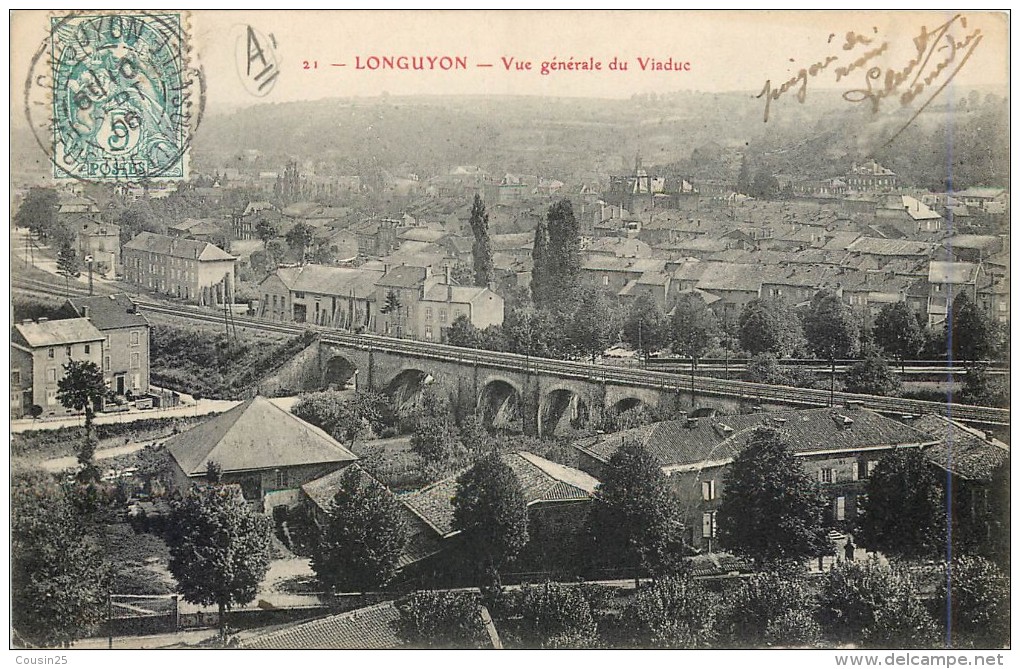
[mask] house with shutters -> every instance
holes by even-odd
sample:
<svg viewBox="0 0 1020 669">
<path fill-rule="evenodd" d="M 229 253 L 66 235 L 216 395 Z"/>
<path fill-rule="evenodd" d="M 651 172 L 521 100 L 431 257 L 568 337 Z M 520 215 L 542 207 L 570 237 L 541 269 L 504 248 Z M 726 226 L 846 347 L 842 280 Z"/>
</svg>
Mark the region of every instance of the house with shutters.
<svg viewBox="0 0 1020 669">
<path fill-rule="evenodd" d="M 87 318 L 71 318 L 56 320 L 42 318 L 37 321 L 24 321 L 13 326 L 11 330 L 10 355 L 10 388 L 11 414 L 15 418 L 30 414 L 33 405 L 40 407 L 43 415 L 71 413 L 57 399 L 58 384 L 65 374 L 64 365 L 72 360 L 93 362 L 99 368 L 103 362 L 105 336 Z"/>
<path fill-rule="evenodd" d="M 67 299 L 62 312 L 73 318 L 84 318 L 94 325 L 104 337 L 102 367 L 104 378 L 109 388 L 119 395 L 141 395 L 148 392 L 150 376 L 150 325 L 145 316 L 141 314 L 132 300 L 125 293 L 107 296 L 77 297 Z"/>
<path fill-rule="evenodd" d="M 720 416 L 659 422 L 611 434 L 582 439 L 573 444 L 579 455 L 579 468 L 598 478 L 617 449 L 626 441 L 638 440 L 662 466 L 690 534 L 687 538 L 692 546 L 710 552 L 718 549 L 716 515 L 725 492 L 725 478 L 728 466 L 760 428 L 773 428 L 779 431 L 795 456 L 802 460 L 805 471 L 817 480 L 828 501 L 827 523 L 836 530 L 852 527 L 866 492 L 867 481 L 883 455 L 897 448 L 922 448 L 937 444 L 939 439 L 924 431 L 857 406 L 781 412 Z"/>
</svg>

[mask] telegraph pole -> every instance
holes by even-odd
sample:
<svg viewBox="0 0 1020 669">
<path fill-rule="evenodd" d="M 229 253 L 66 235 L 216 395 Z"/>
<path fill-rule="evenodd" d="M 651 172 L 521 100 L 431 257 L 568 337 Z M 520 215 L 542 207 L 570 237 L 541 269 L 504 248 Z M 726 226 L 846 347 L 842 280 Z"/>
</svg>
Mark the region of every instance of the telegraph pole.
<svg viewBox="0 0 1020 669">
<path fill-rule="evenodd" d="M 93 296 L 93 266 L 94 260 L 93 256 L 90 254 L 86 255 L 84 259 L 88 267 L 89 287 L 89 296 Z"/>
</svg>

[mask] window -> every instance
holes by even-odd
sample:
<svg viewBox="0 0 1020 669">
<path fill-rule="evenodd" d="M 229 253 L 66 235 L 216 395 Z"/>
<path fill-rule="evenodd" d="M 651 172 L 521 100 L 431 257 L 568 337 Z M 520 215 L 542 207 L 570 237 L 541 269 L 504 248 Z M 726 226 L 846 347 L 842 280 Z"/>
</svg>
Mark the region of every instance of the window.
<svg viewBox="0 0 1020 669">
<path fill-rule="evenodd" d="M 131 368 L 136 369 L 140 368 L 140 354 L 136 352 L 131 354 Z"/>
<path fill-rule="evenodd" d="M 56 394 L 56 390 L 50 389 L 46 389 L 46 405 L 53 405 L 57 403 Z"/>
<path fill-rule="evenodd" d="M 871 460 L 867 462 L 867 475 L 870 479 L 874 470 L 878 466 L 878 461 Z"/>
<path fill-rule="evenodd" d="M 275 488 L 285 488 L 289 487 L 289 478 L 287 470 L 276 470 L 275 475 Z"/>
<path fill-rule="evenodd" d="M 73 356 L 72 355 L 72 346 L 66 346 L 65 349 L 65 355 L 69 357 Z"/>
<path fill-rule="evenodd" d="M 51 367 L 47 369 L 47 381 L 52 383 L 56 381 L 56 369 Z"/>
<path fill-rule="evenodd" d="M 843 496 L 838 496 L 835 501 L 835 519 L 838 521 L 844 521 L 846 513 L 846 498 Z"/>
<path fill-rule="evenodd" d="M 431 325 L 425 325 L 424 330 L 424 334 L 425 340 L 429 341 L 433 341 L 433 330 Z"/>
<path fill-rule="evenodd" d="M 105 356 L 104 359 L 104 370 L 110 371 L 111 367 L 111 360 L 110 356 Z"/>
<path fill-rule="evenodd" d="M 858 516 L 863 515 L 865 512 L 868 500 L 868 494 L 860 494 L 856 496 L 855 503 L 855 511 Z"/>
<path fill-rule="evenodd" d="M 703 500 L 708 501 L 714 500 L 716 497 L 716 480 L 702 481 L 702 490 Z"/>
<path fill-rule="evenodd" d="M 426 307 L 425 310 L 425 319 L 427 320 L 431 320 L 432 318 L 432 310 L 430 307 Z"/>
<path fill-rule="evenodd" d="M 131 346 L 138 346 L 140 343 L 140 333 L 137 331 L 131 331 Z"/>
<path fill-rule="evenodd" d="M 609 275 L 604 275 L 603 278 L 603 284 L 604 286 L 608 286 L 609 284 L 609 279 L 610 279 Z"/>
<path fill-rule="evenodd" d="M 819 469 L 819 481 L 823 483 L 833 483 L 833 470 L 830 468 L 825 468 L 823 469 Z"/>
<path fill-rule="evenodd" d="M 89 344 L 85 344 L 84 347 L 84 353 L 85 355 L 89 355 L 90 353 L 90 348 L 91 348 Z"/>
<path fill-rule="evenodd" d="M 853 481 L 859 480 L 859 465 L 856 461 L 852 463 L 852 468 L 851 477 Z"/>
<path fill-rule="evenodd" d="M 54 359 L 55 355 L 55 350 L 53 347 L 49 347 L 47 351 L 47 357 L 50 359 Z"/>
<path fill-rule="evenodd" d="M 712 538 L 716 537 L 716 511 L 703 513 L 703 525 L 702 538 Z"/>
<path fill-rule="evenodd" d="M 440 309 L 439 312 L 439 320 L 441 323 L 445 323 L 447 318 L 447 311 L 444 309 Z"/>
<path fill-rule="evenodd" d="M 21 382 L 21 375 L 20 370 L 12 370 L 11 375 L 11 382 L 12 386 L 18 386 Z"/>
<path fill-rule="evenodd" d="M 306 297 L 305 296 L 304 292 L 295 292 L 293 296 L 297 299 L 303 299 Z"/>
<path fill-rule="evenodd" d="M 132 389 L 138 389 L 141 387 L 140 380 L 140 374 L 136 373 L 132 375 Z"/>
</svg>

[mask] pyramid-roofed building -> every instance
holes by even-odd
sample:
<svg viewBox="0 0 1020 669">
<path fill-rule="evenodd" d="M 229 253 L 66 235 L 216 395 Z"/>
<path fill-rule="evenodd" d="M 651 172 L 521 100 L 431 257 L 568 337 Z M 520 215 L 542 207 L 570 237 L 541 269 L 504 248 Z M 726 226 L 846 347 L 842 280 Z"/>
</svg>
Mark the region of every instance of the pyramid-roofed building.
<svg viewBox="0 0 1020 669">
<path fill-rule="evenodd" d="M 262 501 L 267 509 L 282 504 L 292 506 L 300 501 L 303 484 L 345 467 L 359 458 L 322 430 L 302 420 L 263 397 L 257 395 L 226 412 L 187 431 L 170 438 L 164 444 L 172 460 L 175 487 L 182 490 L 205 478 L 211 463 L 219 467 L 224 482 L 239 484 L 249 501 Z"/>
</svg>

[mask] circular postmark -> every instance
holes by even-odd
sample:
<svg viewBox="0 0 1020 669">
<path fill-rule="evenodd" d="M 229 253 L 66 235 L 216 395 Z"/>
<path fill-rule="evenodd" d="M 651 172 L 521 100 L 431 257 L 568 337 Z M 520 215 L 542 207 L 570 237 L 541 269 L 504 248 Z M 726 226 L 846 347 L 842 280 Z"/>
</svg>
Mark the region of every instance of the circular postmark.
<svg viewBox="0 0 1020 669">
<path fill-rule="evenodd" d="M 188 45 L 180 14 L 105 13 L 101 14 L 73 14 L 50 18 L 47 39 L 33 60 L 26 86 L 26 113 L 40 145 L 51 159 L 54 178 L 104 182 L 137 182 L 187 179 L 189 140 L 197 124 L 204 101 L 201 71 L 187 68 Z M 191 91 L 197 81 L 200 94 L 197 115 L 192 113 Z"/>
</svg>

